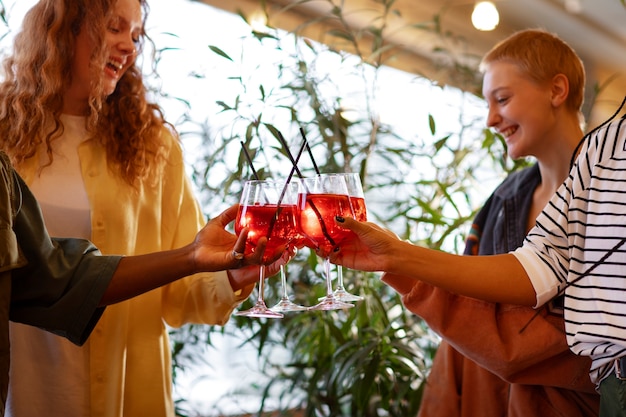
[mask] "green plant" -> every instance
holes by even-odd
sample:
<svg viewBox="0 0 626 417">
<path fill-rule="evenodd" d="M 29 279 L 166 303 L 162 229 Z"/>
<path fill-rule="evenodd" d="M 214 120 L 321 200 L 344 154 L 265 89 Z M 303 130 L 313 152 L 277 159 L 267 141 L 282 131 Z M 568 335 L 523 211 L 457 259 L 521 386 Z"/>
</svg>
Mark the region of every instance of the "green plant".
<svg viewBox="0 0 626 417">
<path fill-rule="evenodd" d="M 267 29 L 251 29 L 241 51 L 234 54 L 223 45 L 208 45 L 232 72 L 231 81 L 239 86 L 236 98 L 214 97 L 210 91 L 205 93 L 220 104 L 227 128 L 217 128 L 211 119 L 199 121 L 190 116 L 176 122 L 177 126 L 192 125 L 198 129 L 181 129 L 182 136 L 201 135 L 202 143 L 192 172 L 207 214 L 213 214 L 223 206 L 236 202 L 242 180 L 251 174 L 247 163 L 240 151 L 240 141 L 247 147 L 261 176 L 284 176 L 290 166 L 276 137 L 279 129 L 286 135 L 293 150 L 300 144 L 299 127 L 304 128 L 322 171 L 356 171 L 362 174 L 372 220 L 395 230 L 400 236 L 432 248 L 459 251 L 464 239 L 465 230 L 483 196 L 473 193 L 485 177 L 497 179 L 524 163 L 509 164 L 502 139 L 483 128 L 483 118 L 465 110 L 468 102 L 480 107 L 477 71 L 449 45 L 464 42 L 443 29 L 439 15 L 428 21 L 407 23 L 407 27 L 436 35 L 441 42 L 432 50 L 444 58 L 439 68 L 466 93 L 460 91 L 455 124 L 434 113 L 413 113 L 415 127 L 426 127 L 426 133 L 400 132 L 397 126 L 383 120 L 377 105 L 382 73 L 399 48 L 387 40 L 389 18 L 401 14 L 393 0 L 374 0 L 377 12 L 363 29 L 350 26 L 341 1 L 322 0 L 332 11 L 326 18 L 308 22 L 289 34 L 271 27 L 271 17 L 308 1 L 299 0 L 282 9 L 265 11 L 270 20 Z M 377 274 L 346 270 L 345 275 L 350 291 L 364 295 L 366 300 L 347 312 L 295 314 L 278 321 L 261 321 L 233 317 L 230 327 L 186 326 L 171 331 L 175 374 L 190 363 L 212 362 L 192 347 L 211 347 L 215 335 L 230 332 L 244 344 L 255 345 L 263 371 L 272 377 L 266 385 L 241 388 L 257 390 L 267 399 L 274 394 L 271 388 L 280 384 L 280 413 L 286 415 L 295 407 L 308 416 L 414 416 L 419 408 L 424 377 L 438 342 L 423 321 L 404 309 L 397 294 L 379 281 Z M 289 265 L 290 279 L 299 303 L 312 305 L 323 292 L 316 255 L 303 249 Z M 334 75 L 324 71 L 327 58 L 339 62 L 356 87 L 360 107 L 355 109 L 341 92 Z M 325 23 L 331 27 L 323 32 L 323 43 L 312 42 L 301 34 L 308 26 Z M 260 47 L 269 52 L 261 62 L 252 62 L 245 48 Z M 272 77 L 256 79 L 253 72 L 262 66 L 271 67 Z M 185 396 L 176 401 L 179 415 L 189 414 Z M 292 353 L 286 360 L 279 360 L 274 354 L 278 348 Z M 268 298 L 277 295 L 276 280 L 269 280 Z M 305 156 L 301 165 L 307 174 L 313 170 Z M 449 87 L 432 83 L 433 94 Z M 264 400 L 257 409 L 259 416 L 268 409 Z M 0 18 L 6 23 L 5 8 L 0 0 Z M 405 97 L 409 107 L 422 97 Z M 416 76 L 411 82 L 431 82 L 423 77 Z M 156 54 L 168 53 L 166 47 Z"/>
<path fill-rule="evenodd" d="M 498 179 L 517 166 L 506 162 L 502 139 L 483 128 L 483 117 L 464 109 L 480 107 L 482 100 L 473 93 L 459 91 L 458 118 L 443 128 L 434 113 L 418 115 L 414 123 L 428 129 L 406 135 L 384 120 L 376 108 L 386 61 L 392 59 L 396 46 L 386 41 L 387 18 L 398 13 L 392 0 L 378 0 L 379 13 L 365 29 L 350 28 L 341 5 L 326 0 L 333 12 L 322 22 L 318 20 L 307 24 L 327 23 L 331 29 L 325 32 L 324 43 L 316 43 L 300 35 L 306 25 L 289 34 L 271 27 L 272 13 L 279 14 L 285 10 L 265 10 L 270 22 L 265 29 L 251 29 L 240 51 L 235 54 L 220 44 L 208 46 L 232 71 L 231 82 L 238 87 L 234 98 L 215 98 L 229 122 L 221 129 L 207 125 L 198 130 L 208 132 L 200 149 L 205 151 L 194 166 L 194 177 L 206 198 L 209 213 L 215 205 L 215 195 L 225 196 L 221 204 L 235 203 L 243 179 L 251 174 L 239 144 L 244 143 L 260 177 L 284 177 L 291 167 L 277 137 L 282 130 L 294 154 L 301 142 L 300 127 L 305 131 L 320 172 L 359 171 L 364 184 L 370 219 L 395 230 L 400 236 L 430 247 L 458 251 L 463 243 L 465 229 L 482 197 L 475 194 L 478 181 L 486 177 Z M 231 320 L 242 343 L 255 345 L 263 371 L 271 377 L 267 385 L 256 387 L 266 400 L 272 395 L 273 386 L 280 385 L 279 401 L 285 410 L 296 408 L 308 416 L 404 416 L 417 414 L 424 377 L 438 341 L 419 318 L 405 310 L 397 294 L 379 281 L 377 274 L 346 270 L 345 275 L 351 291 L 365 296 L 365 300 L 346 312 L 295 314 L 274 322 L 235 317 Z M 289 264 L 289 276 L 298 303 L 312 306 L 323 292 L 316 255 L 304 249 Z M 189 327 L 172 333 L 179 353 L 187 343 L 209 343 L 211 333 L 229 331 L 220 327 L 200 327 L 190 332 Z M 435 16 L 432 22 L 413 23 L 411 27 L 438 34 L 443 43 L 436 49 L 443 54 L 450 39 Z M 466 83 L 467 91 L 477 91 L 475 70 L 461 65 L 459 59 L 451 72 Z M 338 84 L 347 78 L 352 82 L 354 99 L 363 105 L 353 107 Z M 345 78 L 324 70 L 330 59 L 347 74 Z M 299 164 L 305 175 L 313 173 L 312 161 L 305 154 Z M 434 95 L 447 88 L 416 76 L 411 82 L 427 82 Z M 263 60 L 252 61 L 246 48 L 263 48 Z M 268 299 L 278 297 L 277 280 L 268 280 Z M 277 348 L 291 353 L 289 358 L 279 361 L 274 357 Z M 223 164 L 231 155 L 239 155 L 237 163 Z M 270 76 L 258 80 L 256 73 L 266 73 L 269 67 Z M 215 170 L 219 168 L 219 181 L 212 181 Z M 263 400 L 257 412 L 268 411 Z"/>
</svg>

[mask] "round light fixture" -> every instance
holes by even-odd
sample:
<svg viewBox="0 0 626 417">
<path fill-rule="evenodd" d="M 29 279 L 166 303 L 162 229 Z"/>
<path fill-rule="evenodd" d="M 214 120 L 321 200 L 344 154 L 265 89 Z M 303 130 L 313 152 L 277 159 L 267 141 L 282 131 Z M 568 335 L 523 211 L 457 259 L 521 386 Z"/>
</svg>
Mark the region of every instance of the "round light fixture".
<svg viewBox="0 0 626 417">
<path fill-rule="evenodd" d="M 487 1 L 481 1 L 476 3 L 471 17 L 472 23 L 476 29 L 483 31 L 490 31 L 494 29 L 498 26 L 499 20 L 499 15 L 498 11 L 496 7 L 493 2 Z"/>
</svg>

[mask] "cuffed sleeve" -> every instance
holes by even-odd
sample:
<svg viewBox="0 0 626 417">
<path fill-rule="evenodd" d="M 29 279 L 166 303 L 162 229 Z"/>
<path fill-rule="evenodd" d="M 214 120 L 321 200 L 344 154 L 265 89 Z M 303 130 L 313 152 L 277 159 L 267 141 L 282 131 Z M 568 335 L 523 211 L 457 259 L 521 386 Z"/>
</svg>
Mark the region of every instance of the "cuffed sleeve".
<svg viewBox="0 0 626 417">
<path fill-rule="evenodd" d="M 535 308 L 540 307 L 552 299 L 557 295 L 558 288 L 554 283 L 555 279 L 552 270 L 545 263 L 540 260 L 532 249 L 523 245 L 512 253 L 518 260 L 526 272 L 537 295 L 537 300 Z"/>
</svg>

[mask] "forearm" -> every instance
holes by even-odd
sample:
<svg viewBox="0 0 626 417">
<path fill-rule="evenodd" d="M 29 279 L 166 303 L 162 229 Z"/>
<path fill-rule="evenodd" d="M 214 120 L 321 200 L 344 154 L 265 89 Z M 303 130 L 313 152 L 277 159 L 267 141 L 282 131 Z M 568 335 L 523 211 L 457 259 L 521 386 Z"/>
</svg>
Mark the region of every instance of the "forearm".
<svg viewBox="0 0 626 417">
<path fill-rule="evenodd" d="M 399 241 L 394 245 L 393 258 L 385 265 L 385 271 L 398 275 L 402 275 L 409 279 L 420 280 L 455 293 L 488 301 L 530 306 L 534 306 L 536 302 L 536 295 L 528 276 L 518 260 L 510 254 L 474 257 L 448 254 L 444 252 L 422 248 L 403 241 Z"/>
<path fill-rule="evenodd" d="M 190 245 L 179 249 L 143 255 L 125 257 L 121 259 L 107 289 L 100 302 L 101 306 L 117 303 L 141 294 L 197 272 L 194 261 L 192 246 Z"/>
</svg>

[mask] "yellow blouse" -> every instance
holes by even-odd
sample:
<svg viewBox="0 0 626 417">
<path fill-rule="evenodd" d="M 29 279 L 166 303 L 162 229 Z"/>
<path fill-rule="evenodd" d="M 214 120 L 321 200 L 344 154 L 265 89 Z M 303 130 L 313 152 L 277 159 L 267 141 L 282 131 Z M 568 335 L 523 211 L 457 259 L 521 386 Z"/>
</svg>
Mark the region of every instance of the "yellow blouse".
<svg viewBox="0 0 626 417">
<path fill-rule="evenodd" d="M 234 308 L 249 296 L 253 285 L 236 295 L 232 290 L 225 272 L 199 274 L 188 277 L 130 300 L 108 307 L 83 348 L 88 349 L 91 390 L 91 417 L 174 416 L 171 372 L 171 352 L 165 323 L 176 328 L 186 323 L 226 324 Z M 134 255 L 179 247 L 191 242 L 205 221 L 186 175 L 182 151 L 179 144 L 164 129 L 169 147 L 169 158 L 162 177 L 157 186 L 142 185 L 136 190 L 109 171 L 104 149 L 92 141 L 83 142 L 78 149 L 83 179 L 91 207 L 92 242 L 105 254 Z M 31 184 L 38 168 L 36 156 L 31 165 L 20 172 L 27 184 Z"/>
</svg>

